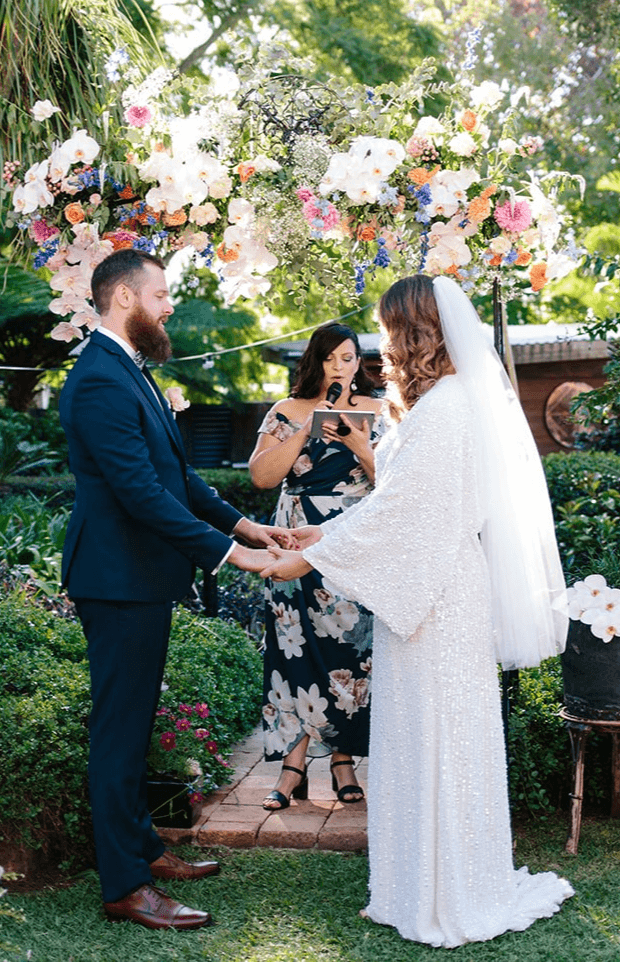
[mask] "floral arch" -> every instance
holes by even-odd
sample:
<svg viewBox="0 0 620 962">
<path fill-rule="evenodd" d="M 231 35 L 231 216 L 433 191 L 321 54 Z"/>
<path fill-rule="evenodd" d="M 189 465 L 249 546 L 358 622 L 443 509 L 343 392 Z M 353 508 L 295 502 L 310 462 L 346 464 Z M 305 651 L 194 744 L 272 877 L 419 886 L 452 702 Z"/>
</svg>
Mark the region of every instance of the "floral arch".
<svg viewBox="0 0 620 962">
<path fill-rule="evenodd" d="M 90 301 L 90 279 L 95 265 L 113 250 L 130 246 L 165 256 L 190 247 L 199 265 L 210 267 L 217 275 L 227 304 L 241 298 L 271 300 L 275 277 L 299 298 L 312 280 L 353 300 L 363 291 L 368 274 L 385 270 L 452 274 L 469 293 L 484 293 L 498 280 L 508 294 L 518 289 L 536 291 L 576 267 L 575 252 L 558 244 L 566 235 L 556 194 L 561 175 L 551 178 L 536 171 L 537 138 L 517 138 L 518 104 L 523 91 L 512 92 L 490 82 L 433 85 L 433 64 L 425 61 L 404 85 L 375 88 L 326 86 L 288 72 L 278 73 L 268 52 L 262 65 L 241 69 L 230 92 L 220 94 L 159 68 L 142 80 L 122 49 L 107 60 L 111 109 L 102 112 L 98 130 L 76 129 L 64 143 L 46 141 L 46 121 L 58 108 L 48 101 L 34 103 L 31 112 L 41 131 L 41 159 L 24 172 L 16 159 L 5 164 L 2 190 L 10 195 L 8 225 L 19 228 L 12 253 L 25 259 L 49 281 L 52 294 L 50 309 L 59 319 L 50 336 L 71 342 L 100 323 Z M 438 116 L 424 111 L 433 101 L 444 104 Z"/>
</svg>

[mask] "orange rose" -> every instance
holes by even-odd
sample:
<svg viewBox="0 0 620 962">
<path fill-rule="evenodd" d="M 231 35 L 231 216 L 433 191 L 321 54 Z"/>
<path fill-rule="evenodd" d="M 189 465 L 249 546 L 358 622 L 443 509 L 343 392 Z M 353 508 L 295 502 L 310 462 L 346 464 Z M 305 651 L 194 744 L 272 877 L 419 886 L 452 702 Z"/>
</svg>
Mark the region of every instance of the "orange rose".
<svg viewBox="0 0 620 962">
<path fill-rule="evenodd" d="M 482 199 L 486 199 L 492 196 L 497 190 L 497 185 L 492 184 L 486 188 L 481 192 L 480 196 Z"/>
<path fill-rule="evenodd" d="M 491 266 L 498 266 L 501 264 L 502 260 L 502 255 L 500 254 L 496 254 L 490 259 L 489 264 Z"/>
<path fill-rule="evenodd" d="M 135 193 L 133 189 L 129 183 L 119 192 L 118 196 L 122 199 L 128 200 L 134 197 Z"/>
<path fill-rule="evenodd" d="M 445 273 L 454 275 L 457 280 L 463 280 L 462 276 L 457 266 L 453 264 L 445 270 Z"/>
<path fill-rule="evenodd" d="M 166 213 L 163 214 L 163 221 L 164 225 L 170 227 L 183 225 L 187 220 L 187 216 L 183 209 L 179 209 L 170 214 Z"/>
<path fill-rule="evenodd" d="M 478 120 L 477 116 L 473 110 L 465 109 L 461 117 L 461 124 L 465 130 L 470 132 L 474 130 L 476 127 Z"/>
<path fill-rule="evenodd" d="M 224 242 L 222 242 L 218 247 L 216 251 L 217 257 L 221 260 L 227 263 L 229 262 L 236 261 L 239 257 L 239 245 L 235 245 L 229 249 Z"/>
<path fill-rule="evenodd" d="M 548 281 L 547 272 L 547 265 L 541 261 L 532 265 L 529 272 L 530 281 L 533 289 L 536 292 L 542 289 Z"/>
<path fill-rule="evenodd" d="M 532 254 L 520 248 L 517 248 L 517 256 L 514 262 L 516 266 L 527 266 L 530 262 L 532 258 Z"/>
<path fill-rule="evenodd" d="M 472 199 L 468 207 L 468 217 L 475 222 L 480 222 L 486 219 L 490 214 L 491 210 L 489 200 L 480 196 L 479 197 Z"/>
<path fill-rule="evenodd" d="M 366 242 L 374 240 L 376 236 L 376 230 L 372 225 L 368 224 L 364 224 L 359 227 L 357 231 L 357 239 Z"/>
<path fill-rule="evenodd" d="M 255 166 L 250 163 L 241 162 L 238 166 L 237 170 L 241 181 L 243 183 L 247 182 L 251 176 L 255 173 Z"/>
<path fill-rule="evenodd" d="M 71 202 L 64 210 L 64 216 L 70 224 L 74 225 L 84 221 L 86 215 L 80 203 L 78 202 Z"/>
</svg>

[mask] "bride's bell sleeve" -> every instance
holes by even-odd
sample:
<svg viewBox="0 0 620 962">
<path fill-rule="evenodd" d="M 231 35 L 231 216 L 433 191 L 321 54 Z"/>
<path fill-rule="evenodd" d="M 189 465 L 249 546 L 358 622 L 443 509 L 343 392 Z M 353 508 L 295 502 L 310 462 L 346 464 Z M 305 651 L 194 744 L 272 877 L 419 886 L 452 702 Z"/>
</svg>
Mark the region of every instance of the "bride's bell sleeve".
<svg viewBox="0 0 620 962">
<path fill-rule="evenodd" d="M 477 537 L 477 515 L 472 446 L 465 397 L 455 378 L 449 377 L 429 391 L 382 442 L 377 453 L 378 476 L 375 490 L 358 505 L 322 526 L 323 539 L 303 551 L 304 557 L 346 597 L 351 598 L 373 611 L 396 634 L 408 639 L 433 608 L 451 576 L 463 536 Z"/>
</svg>

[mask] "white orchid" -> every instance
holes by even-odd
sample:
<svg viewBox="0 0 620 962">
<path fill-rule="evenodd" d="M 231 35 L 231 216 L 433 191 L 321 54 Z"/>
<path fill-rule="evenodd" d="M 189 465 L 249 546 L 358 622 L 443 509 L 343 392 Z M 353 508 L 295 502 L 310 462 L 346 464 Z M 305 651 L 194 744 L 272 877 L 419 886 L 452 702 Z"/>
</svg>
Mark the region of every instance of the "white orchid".
<svg viewBox="0 0 620 962">
<path fill-rule="evenodd" d="M 49 99 L 47 99 L 42 101 L 40 100 L 35 103 L 31 109 L 31 112 L 36 122 L 41 122 L 50 118 L 54 113 L 62 111 L 60 107 L 53 105 Z"/>
<path fill-rule="evenodd" d="M 611 641 L 615 635 L 620 636 L 620 589 L 608 586 L 606 580 L 602 575 L 595 574 L 587 576 L 583 581 L 577 581 L 567 590 L 568 610 L 569 618 L 590 625 L 592 633 L 606 642 Z"/>
<path fill-rule="evenodd" d="M 70 164 L 80 163 L 85 164 L 91 164 L 99 153 L 100 147 L 96 140 L 89 135 L 85 129 L 80 129 L 75 132 L 70 139 L 61 146 L 61 150 L 68 156 Z"/>
</svg>

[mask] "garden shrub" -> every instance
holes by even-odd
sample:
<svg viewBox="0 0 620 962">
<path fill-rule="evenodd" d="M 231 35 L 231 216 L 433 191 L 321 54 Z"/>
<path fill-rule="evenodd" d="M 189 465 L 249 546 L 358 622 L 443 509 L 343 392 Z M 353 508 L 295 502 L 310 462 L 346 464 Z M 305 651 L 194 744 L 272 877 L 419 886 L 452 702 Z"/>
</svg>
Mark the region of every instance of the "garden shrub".
<svg viewBox="0 0 620 962">
<path fill-rule="evenodd" d="M 573 452 L 569 454 L 552 454 L 543 459 L 554 515 L 559 550 L 565 575 L 569 584 L 595 571 L 601 573 L 613 584 L 620 570 L 618 546 L 620 540 L 620 455 L 608 452 Z"/>
<path fill-rule="evenodd" d="M 197 472 L 207 483 L 216 488 L 221 497 L 230 503 L 242 513 L 251 519 L 261 523 L 269 523 L 277 503 L 279 491 L 279 486 L 272 489 L 261 489 L 254 487 L 248 470 L 230 469 L 217 469 L 201 470 Z"/>
<path fill-rule="evenodd" d="M 517 689 L 512 700 L 508 730 L 508 747 L 511 803 L 513 811 L 541 816 L 568 806 L 572 772 L 572 763 L 569 736 L 558 713 L 563 701 L 562 671 L 560 657 L 545 660 L 539 667 L 520 670 Z M 594 733 L 588 738 L 587 759 L 587 776 L 584 789 L 584 809 L 592 811 L 609 811 L 611 799 L 611 744 L 609 736 L 598 736 Z"/>
<path fill-rule="evenodd" d="M 55 410 L 34 409 L 27 412 L 18 412 L 8 408 L 0 408 L 0 437 L 10 436 L 19 442 L 26 442 L 37 445 L 42 444 L 46 446 L 46 451 L 53 459 L 53 463 L 41 467 L 36 473 L 46 475 L 64 473 L 68 470 L 68 443 L 60 422 L 59 412 Z"/>
<path fill-rule="evenodd" d="M 91 845 L 87 787 L 88 719 L 90 700 L 86 645 L 78 622 L 46 610 L 26 597 L 25 591 L 14 591 L 0 603 L 0 662 L 4 666 L 0 683 L 0 837 L 18 838 L 30 847 L 39 847 L 59 862 L 86 850 Z M 234 743 L 258 723 L 261 687 L 261 661 L 254 645 L 240 628 L 218 620 L 199 618 L 180 607 L 174 613 L 162 706 L 207 704 L 209 711 L 204 727 L 209 730 L 208 742 L 197 741 L 198 757 L 205 771 L 207 788 L 223 782 L 231 776 L 224 759 Z"/>
</svg>

